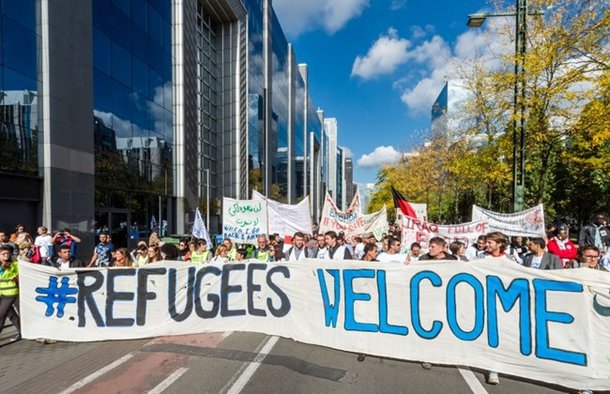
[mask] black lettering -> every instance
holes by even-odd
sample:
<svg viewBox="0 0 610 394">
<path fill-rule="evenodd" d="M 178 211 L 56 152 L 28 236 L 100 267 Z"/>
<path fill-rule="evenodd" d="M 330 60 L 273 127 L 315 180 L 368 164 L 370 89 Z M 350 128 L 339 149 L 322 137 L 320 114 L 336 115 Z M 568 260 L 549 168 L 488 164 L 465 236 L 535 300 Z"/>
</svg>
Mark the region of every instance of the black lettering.
<svg viewBox="0 0 610 394">
<path fill-rule="evenodd" d="M 236 316 L 245 315 L 246 313 L 245 309 L 229 310 L 229 297 L 231 293 L 239 293 L 242 289 L 242 285 L 235 285 L 233 286 L 229 285 L 231 272 L 234 271 L 241 271 L 245 270 L 245 264 L 224 264 L 222 272 L 223 270 L 221 281 L 221 306 L 220 315 L 223 317 L 232 316 Z"/>
<path fill-rule="evenodd" d="M 182 312 L 178 313 L 176 308 L 177 278 L 177 270 L 174 268 L 169 269 L 168 282 L 168 311 L 172 319 L 178 322 L 184 321 L 185 319 L 189 317 L 192 312 L 193 306 L 193 289 L 195 278 L 195 267 L 190 267 L 188 270 L 188 276 L 186 290 L 186 304 Z M 182 286 L 179 290 L 182 291 Z"/>
<path fill-rule="evenodd" d="M 145 325 L 146 319 L 146 313 L 147 301 L 156 299 L 156 292 L 148 292 L 147 286 L 148 282 L 148 276 L 155 275 L 165 275 L 167 271 L 166 268 L 144 268 L 137 270 L 138 279 L 136 313 L 136 323 L 139 327 Z"/>
<path fill-rule="evenodd" d="M 201 290 L 203 278 L 206 274 L 210 273 L 216 276 L 221 276 L 221 270 L 214 266 L 207 266 L 198 271 L 197 274 L 195 284 L 195 310 L 198 316 L 202 318 L 213 318 L 217 316 L 219 309 L 220 299 L 219 295 L 209 292 L 209 289 L 204 290 L 207 294 L 207 299 L 212 305 L 212 310 L 206 310 L 202 307 L 201 298 Z"/>
<path fill-rule="evenodd" d="M 100 289 L 103 283 L 103 274 L 98 271 L 79 271 L 77 274 L 77 283 L 79 288 L 78 297 L 78 327 L 86 327 L 85 310 L 86 312 L 85 304 L 87 305 L 98 328 L 99 327 L 104 327 L 105 325 L 104 321 L 99 311 L 92 293 Z M 92 278 L 95 280 L 90 285 L 86 285 L 85 282 L 87 278 Z"/>
<path fill-rule="evenodd" d="M 286 294 L 273 282 L 272 278 L 273 274 L 277 272 L 282 273 L 285 278 L 290 278 L 290 271 L 288 267 L 284 266 L 276 266 L 268 271 L 266 280 L 267 284 L 277 295 L 280 298 L 281 304 L 279 308 L 275 308 L 271 298 L 267 298 L 267 305 L 269 310 L 274 317 L 282 317 L 288 314 L 291 307 L 290 302 Z"/>
<path fill-rule="evenodd" d="M 134 292 L 115 292 L 115 278 L 123 276 L 135 276 L 136 271 L 129 268 L 125 268 L 121 269 L 112 269 L 107 271 L 106 283 L 107 287 L 106 302 L 106 323 L 107 327 L 126 327 L 133 326 L 134 322 L 134 318 L 114 318 L 113 313 L 114 301 L 134 301 Z"/>
<path fill-rule="evenodd" d="M 265 270 L 267 266 L 266 264 L 256 263 L 249 263 L 248 266 L 247 287 L 248 303 L 248 314 L 255 316 L 266 316 L 265 310 L 259 309 L 254 307 L 254 293 L 261 290 L 261 285 L 253 283 L 254 270 Z"/>
</svg>

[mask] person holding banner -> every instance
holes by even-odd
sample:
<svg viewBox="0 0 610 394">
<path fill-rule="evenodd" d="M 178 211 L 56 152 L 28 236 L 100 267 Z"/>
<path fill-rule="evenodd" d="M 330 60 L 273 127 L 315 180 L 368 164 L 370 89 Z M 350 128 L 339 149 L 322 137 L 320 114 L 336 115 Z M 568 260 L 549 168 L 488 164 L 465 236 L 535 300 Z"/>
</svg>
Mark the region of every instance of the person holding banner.
<svg viewBox="0 0 610 394">
<path fill-rule="evenodd" d="M 351 260 L 352 256 L 348 249 L 344 245 L 340 245 L 337 241 L 337 233 L 331 230 L 326 232 L 324 236 L 328 249 L 328 253 L 326 258 L 330 259 L 345 260 Z"/>
<path fill-rule="evenodd" d="M 583 268 L 597 269 L 598 270 L 607 272 L 608 270 L 599 263 L 600 255 L 600 249 L 593 245 L 585 245 L 580 252 L 581 260 L 580 267 Z"/>
<path fill-rule="evenodd" d="M 72 250 L 70 246 L 64 244 L 59 247 L 57 254 L 57 256 L 50 259 L 46 265 L 54 266 L 56 268 L 60 270 L 64 270 L 74 268 L 84 268 L 87 266 L 82 261 L 76 258 L 72 254 Z"/>
<path fill-rule="evenodd" d="M 363 261 L 377 261 L 378 251 L 377 245 L 374 243 L 367 243 L 364 247 L 364 254 L 362 258 Z"/>
<path fill-rule="evenodd" d="M 286 253 L 286 261 L 303 261 L 310 256 L 307 255 L 307 249 L 304 245 L 304 234 L 301 232 L 296 232 L 292 238 L 293 242 L 293 246 L 288 249 Z"/>
<path fill-rule="evenodd" d="M 563 266 L 558 256 L 554 254 L 545 252 L 546 242 L 541 238 L 531 238 L 528 246 L 532 253 L 525 254 L 523 266 L 538 269 L 548 270 L 549 269 L 562 269 Z"/>
<path fill-rule="evenodd" d="M 456 257 L 446 252 L 446 241 L 441 237 L 433 237 L 428 241 L 429 245 L 429 252 L 423 255 L 419 259 L 419 261 L 442 260 L 457 260 Z"/>
<path fill-rule="evenodd" d="M 225 246 L 227 253 L 228 260 L 235 261 L 237 253 L 237 250 L 230 238 L 224 238 L 222 242 L 222 244 Z"/>
<path fill-rule="evenodd" d="M 196 264 L 202 264 L 210 260 L 212 256 L 209 250 L 207 250 L 207 242 L 205 239 L 201 239 L 196 242 L 196 249 L 192 252 L 190 257 L 192 262 Z"/>
<path fill-rule="evenodd" d="M 504 234 L 500 232 L 491 232 L 485 235 L 486 243 L 486 250 L 484 255 L 478 258 L 504 259 L 513 262 L 518 263 L 514 256 L 515 255 L 506 255 L 506 248 L 508 247 L 509 241 L 508 237 Z"/>
<path fill-rule="evenodd" d="M 328 248 L 326 244 L 325 235 L 323 234 L 318 234 L 316 237 L 317 245 L 316 258 L 321 259 L 326 259 L 326 257 L 328 253 Z"/>
<path fill-rule="evenodd" d="M 474 260 L 479 258 L 485 254 L 486 246 L 486 242 L 485 235 L 479 235 L 476 243 L 470 245 L 467 249 L 465 253 L 465 257 L 470 261 Z"/>
<path fill-rule="evenodd" d="M 388 243 L 388 247 L 387 251 L 382 253 L 377 256 L 378 260 L 383 263 L 399 263 L 408 264 L 407 256 L 400 253 L 401 243 L 399 239 L 393 238 L 389 238 Z"/>
<path fill-rule="evenodd" d="M 229 262 L 229 259 L 227 255 L 227 249 L 225 245 L 221 244 L 216 249 L 216 255 L 212 258 L 211 262 L 215 263 L 219 263 L 221 264 Z"/>
<path fill-rule="evenodd" d="M 20 321 L 18 313 L 18 297 L 19 293 L 18 276 L 19 276 L 18 263 L 13 258 L 13 247 L 9 245 L 2 245 L 0 248 L 0 334 L 4 328 L 6 317 L 10 319 L 17 331 L 17 334 L 11 338 L 11 342 L 17 341 L 21 339 Z"/>
</svg>

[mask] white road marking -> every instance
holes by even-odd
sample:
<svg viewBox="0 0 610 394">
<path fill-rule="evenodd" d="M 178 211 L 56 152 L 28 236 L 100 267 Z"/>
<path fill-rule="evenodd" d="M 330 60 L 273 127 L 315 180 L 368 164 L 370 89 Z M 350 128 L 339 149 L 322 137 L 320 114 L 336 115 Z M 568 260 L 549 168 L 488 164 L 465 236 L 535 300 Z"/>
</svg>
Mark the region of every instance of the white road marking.
<svg viewBox="0 0 610 394">
<path fill-rule="evenodd" d="M 226 331 L 222 333 L 221 337 L 224 339 L 225 339 L 233 333 L 232 331 Z"/>
<path fill-rule="evenodd" d="M 280 338 L 276 336 L 272 336 L 265 344 L 251 363 L 247 367 L 227 392 L 227 394 L 239 394 L 243 390 L 250 380 L 265 358 L 267 356 Z"/>
<path fill-rule="evenodd" d="M 58 394 L 69 394 L 81 388 L 90 383 L 111 370 L 124 363 L 130 359 L 134 356 L 131 352 L 117 360 L 82 379 Z"/>
<path fill-rule="evenodd" d="M 183 367 L 178 369 L 155 387 L 150 391 L 149 390 L 148 394 L 159 394 L 161 393 L 177 380 L 185 373 L 189 370 Z"/>
<path fill-rule="evenodd" d="M 486 390 L 470 369 L 466 367 L 457 367 L 458 370 L 474 394 L 485 394 L 489 393 Z"/>
</svg>

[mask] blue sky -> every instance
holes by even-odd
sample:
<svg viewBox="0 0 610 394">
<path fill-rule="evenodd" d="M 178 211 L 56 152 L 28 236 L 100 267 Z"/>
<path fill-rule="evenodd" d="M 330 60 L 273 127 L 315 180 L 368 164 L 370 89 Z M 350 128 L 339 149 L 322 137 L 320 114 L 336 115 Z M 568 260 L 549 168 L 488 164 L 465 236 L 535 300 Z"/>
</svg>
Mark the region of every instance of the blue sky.
<svg viewBox="0 0 610 394">
<path fill-rule="evenodd" d="M 467 14 L 483 10 L 489 5 L 483 0 L 455 1 L 389 0 L 274 0 L 273 4 L 288 39 L 294 46 L 298 62 L 309 64 L 310 94 L 316 105 L 325 110 L 325 117 L 337 117 L 339 132 L 339 145 L 350 148 L 354 162 L 354 179 L 356 183 L 374 182 L 380 165 L 396 159 L 398 154 L 422 143 L 423 137 L 430 127 L 430 109 L 446 78 L 455 77 L 454 61 L 472 56 L 476 47 L 482 48 L 481 29 L 470 29 L 466 26 Z"/>
</svg>

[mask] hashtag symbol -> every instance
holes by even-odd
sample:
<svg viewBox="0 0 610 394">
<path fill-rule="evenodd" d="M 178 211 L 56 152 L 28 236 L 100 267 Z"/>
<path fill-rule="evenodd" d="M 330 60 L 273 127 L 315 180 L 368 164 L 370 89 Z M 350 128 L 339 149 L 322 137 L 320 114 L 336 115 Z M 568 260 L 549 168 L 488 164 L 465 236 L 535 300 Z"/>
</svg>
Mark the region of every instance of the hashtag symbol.
<svg viewBox="0 0 610 394">
<path fill-rule="evenodd" d="M 43 295 L 37 296 L 36 300 L 45 304 L 47 307 L 45 314 L 47 317 L 52 316 L 55 311 L 55 304 L 57 311 L 57 317 L 59 318 L 63 317 L 65 305 L 69 303 L 76 303 L 76 297 L 72 296 L 78 293 L 78 289 L 70 287 L 68 277 L 63 277 L 61 281 L 61 286 L 58 286 L 58 278 L 53 276 L 49 277 L 49 283 L 47 288 L 40 287 L 36 288 L 36 293 Z"/>
</svg>

